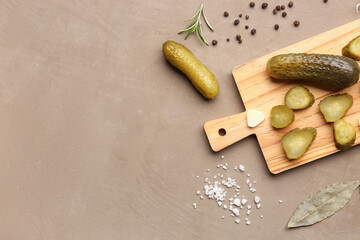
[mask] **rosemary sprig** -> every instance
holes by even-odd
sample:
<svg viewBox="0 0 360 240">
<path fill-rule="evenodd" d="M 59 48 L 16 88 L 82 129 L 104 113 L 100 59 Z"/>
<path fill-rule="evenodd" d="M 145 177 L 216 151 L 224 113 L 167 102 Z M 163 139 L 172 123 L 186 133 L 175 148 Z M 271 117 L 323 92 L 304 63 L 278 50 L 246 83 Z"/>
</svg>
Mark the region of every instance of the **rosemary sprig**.
<svg viewBox="0 0 360 240">
<path fill-rule="evenodd" d="M 202 28 L 201 17 L 202 16 L 206 24 L 211 30 L 211 31 L 215 31 L 214 30 L 209 22 L 206 17 L 203 10 L 204 6 L 204 5 L 202 2 L 201 5 L 197 12 L 196 12 L 194 16 L 184 22 L 192 21 L 191 20 L 195 19 L 188 27 L 183 30 L 181 30 L 177 33 L 180 34 L 188 31 L 188 32 L 187 36 L 186 34 L 185 41 L 191 33 L 195 32 L 200 41 L 206 44 L 207 45 L 209 45 L 205 38 L 203 34 Z"/>
</svg>

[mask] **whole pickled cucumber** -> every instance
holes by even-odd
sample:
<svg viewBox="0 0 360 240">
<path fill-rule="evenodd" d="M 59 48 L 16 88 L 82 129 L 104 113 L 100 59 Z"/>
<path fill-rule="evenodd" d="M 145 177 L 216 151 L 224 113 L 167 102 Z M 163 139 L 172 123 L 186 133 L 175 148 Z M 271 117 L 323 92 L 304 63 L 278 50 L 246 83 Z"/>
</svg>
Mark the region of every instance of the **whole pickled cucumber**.
<svg viewBox="0 0 360 240">
<path fill-rule="evenodd" d="M 192 53 L 192 52 L 183 45 L 174 41 L 166 41 L 163 45 L 162 51 L 165 57 L 173 66 L 177 68 L 181 71 L 187 76 L 194 86 L 205 98 L 209 99 L 213 98 L 217 96 L 219 91 L 219 86 L 216 78 L 213 73 L 198 60 Z"/>
<path fill-rule="evenodd" d="M 313 84 L 317 86 L 333 90 L 340 90 L 354 85 L 359 79 L 359 67 L 356 61 L 346 57 L 324 54 L 315 54 L 294 53 L 290 54 L 283 54 L 275 56 L 268 60 L 267 67 L 267 71 L 270 76 L 276 79 L 285 80 L 292 80 L 305 81 Z"/>
</svg>

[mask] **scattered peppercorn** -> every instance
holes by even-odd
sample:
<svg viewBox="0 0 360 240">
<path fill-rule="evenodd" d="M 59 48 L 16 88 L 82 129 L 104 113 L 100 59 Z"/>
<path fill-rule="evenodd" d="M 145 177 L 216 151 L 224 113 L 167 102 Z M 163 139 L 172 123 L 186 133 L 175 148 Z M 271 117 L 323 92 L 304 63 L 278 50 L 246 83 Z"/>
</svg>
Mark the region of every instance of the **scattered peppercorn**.
<svg viewBox="0 0 360 240">
<path fill-rule="evenodd" d="M 281 6 L 279 5 L 277 5 L 276 8 L 277 11 L 280 11 L 281 10 Z"/>
<path fill-rule="evenodd" d="M 301 24 L 300 23 L 297 19 L 295 22 L 294 20 L 294 26 L 297 27 Z"/>
<path fill-rule="evenodd" d="M 241 38 L 238 42 L 240 45 L 242 42 Z"/>
<path fill-rule="evenodd" d="M 281 5 L 281 10 L 284 10 L 285 9 L 285 5 Z"/>
<path fill-rule="evenodd" d="M 255 5 L 255 3 L 254 2 L 250 2 L 249 5 L 252 9 Z"/>
<path fill-rule="evenodd" d="M 268 3 L 263 3 L 262 5 L 262 9 L 266 9 L 268 7 Z"/>
<path fill-rule="evenodd" d="M 226 41 L 229 42 L 230 40 L 230 38 L 227 38 Z"/>
<path fill-rule="evenodd" d="M 239 41 L 241 40 L 241 35 L 237 34 L 239 35 L 236 35 L 236 40 Z"/>
<path fill-rule="evenodd" d="M 245 29 L 248 29 L 250 27 L 247 25 L 245 25 Z"/>
<path fill-rule="evenodd" d="M 274 27 L 275 30 L 278 30 L 279 29 L 279 25 L 277 24 L 275 24 Z"/>
<path fill-rule="evenodd" d="M 286 17 L 287 15 L 286 11 L 285 13 L 284 11 L 282 14 L 282 17 Z"/>
<path fill-rule="evenodd" d="M 242 14 L 239 14 L 239 18 L 243 17 L 242 16 Z"/>
<path fill-rule="evenodd" d="M 226 10 L 223 15 L 225 16 L 223 17 L 228 17 L 229 15 L 229 14 Z"/>
<path fill-rule="evenodd" d="M 245 18 L 247 21 L 249 19 L 249 15 L 246 15 Z"/>
<path fill-rule="evenodd" d="M 218 41 L 217 43 L 217 40 L 213 40 L 212 43 L 213 46 L 217 45 Z"/>
<path fill-rule="evenodd" d="M 293 1 L 291 1 L 288 3 L 288 7 L 291 7 L 289 8 L 293 7 L 294 4 Z"/>
<path fill-rule="evenodd" d="M 251 35 L 254 35 L 256 33 L 256 29 L 252 29 L 251 31 Z"/>
<path fill-rule="evenodd" d="M 238 25 L 240 23 L 239 19 L 237 19 L 234 21 L 234 25 Z"/>
<path fill-rule="evenodd" d="M 273 11 L 274 16 L 276 14 L 277 14 L 278 11 L 275 9 Z"/>
<path fill-rule="evenodd" d="M 323 0 L 324 3 L 327 3 L 329 1 L 327 0 Z"/>
</svg>

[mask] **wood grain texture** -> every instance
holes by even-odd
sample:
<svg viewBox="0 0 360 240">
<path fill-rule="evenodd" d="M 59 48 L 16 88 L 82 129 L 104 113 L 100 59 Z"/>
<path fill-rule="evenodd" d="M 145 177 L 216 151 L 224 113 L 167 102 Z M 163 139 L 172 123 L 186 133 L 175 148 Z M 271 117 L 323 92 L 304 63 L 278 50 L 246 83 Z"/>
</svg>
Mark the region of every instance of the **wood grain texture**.
<svg viewBox="0 0 360 240">
<path fill-rule="evenodd" d="M 333 139 L 333 124 L 326 123 L 318 107 L 319 101 L 325 97 L 334 93 L 321 89 L 306 85 L 314 95 L 316 99 L 314 104 L 311 108 L 303 110 L 295 111 L 295 119 L 294 123 L 287 127 L 282 129 L 275 129 L 271 126 L 269 117 L 271 108 L 276 105 L 284 104 L 284 97 L 287 91 L 299 83 L 289 83 L 276 81 L 270 78 L 266 72 L 266 64 L 269 58 L 275 55 L 287 53 L 321 53 L 341 55 L 341 49 L 352 39 L 360 34 L 360 19 L 292 45 L 277 51 L 251 61 L 245 64 L 235 67 L 232 72 L 237 86 L 246 109 L 255 109 L 265 113 L 265 121 L 255 128 L 248 128 L 246 121 L 246 111 L 241 113 L 211 121 L 205 123 L 204 128 L 211 146 L 214 151 L 219 151 L 252 134 L 256 134 L 266 162 L 271 173 L 276 174 L 307 163 L 331 154 L 337 152 Z M 313 127 L 317 129 L 317 137 L 310 147 L 307 153 L 298 160 L 287 160 L 281 144 L 281 140 L 284 134 L 293 129 L 303 127 Z M 359 82 L 349 88 L 339 91 L 339 93 L 347 92 L 354 97 L 354 104 L 343 119 L 356 126 L 357 136 L 354 146 L 360 143 L 359 119 L 360 105 L 360 85 Z M 226 135 L 220 137 L 219 132 L 221 128 L 225 129 Z"/>
</svg>

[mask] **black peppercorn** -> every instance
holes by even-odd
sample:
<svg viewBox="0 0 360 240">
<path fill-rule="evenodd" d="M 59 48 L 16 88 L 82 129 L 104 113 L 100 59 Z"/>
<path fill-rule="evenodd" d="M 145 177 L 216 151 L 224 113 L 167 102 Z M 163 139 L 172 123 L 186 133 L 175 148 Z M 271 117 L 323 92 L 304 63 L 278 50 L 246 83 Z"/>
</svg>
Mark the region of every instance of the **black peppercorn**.
<svg viewBox="0 0 360 240">
<path fill-rule="evenodd" d="M 239 18 L 243 17 L 242 16 L 242 14 L 239 14 Z"/>
<path fill-rule="evenodd" d="M 285 13 L 284 11 L 282 14 L 282 17 L 286 17 L 287 15 L 286 11 Z"/>
<path fill-rule="evenodd" d="M 245 29 L 248 29 L 250 27 L 247 25 L 245 25 Z"/>
<path fill-rule="evenodd" d="M 293 7 L 294 4 L 293 1 L 291 1 L 288 3 L 288 7 L 291 7 L 289 8 Z"/>
<path fill-rule="evenodd" d="M 226 10 L 223 15 L 225 16 L 223 17 L 228 17 L 229 15 L 229 14 Z"/>
<path fill-rule="evenodd" d="M 240 45 L 242 42 L 241 38 L 238 42 Z"/>
<path fill-rule="evenodd" d="M 277 11 L 280 11 L 281 10 L 281 6 L 279 5 L 277 5 L 276 8 Z"/>
<path fill-rule="evenodd" d="M 239 41 L 241 40 L 241 35 L 237 34 L 239 35 L 236 35 L 236 40 Z"/>
<path fill-rule="evenodd" d="M 279 25 L 277 24 L 275 24 L 274 27 L 275 30 L 278 30 L 279 29 Z"/>
<path fill-rule="evenodd" d="M 297 19 L 295 22 L 294 20 L 294 26 L 297 27 L 301 24 L 300 23 Z"/>
<path fill-rule="evenodd" d="M 234 21 L 234 25 L 238 25 L 240 23 L 239 19 L 237 19 Z"/>
<path fill-rule="evenodd" d="M 217 45 L 218 41 L 217 43 L 217 40 L 213 40 L 212 43 L 213 46 Z"/>
<path fill-rule="evenodd" d="M 276 14 L 277 14 L 278 11 L 275 9 L 273 11 L 274 16 Z"/>
<path fill-rule="evenodd" d="M 285 5 L 281 5 L 281 10 L 284 10 L 285 9 Z"/>
<path fill-rule="evenodd" d="M 227 38 L 226 41 L 229 42 L 230 40 L 230 38 Z"/>
<path fill-rule="evenodd" d="M 327 3 L 329 1 L 327 0 L 323 0 L 324 3 Z"/>
<path fill-rule="evenodd" d="M 245 18 L 247 21 L 249 19 L 249 15 L 246 15 Z"/>
<path fill-rule="evenodd" d="M 250 2 L 249 5 L 252 9 L 255 5 L 255 3 L 254 2 Z"/>
<path fill-rule="evenodd" d="M 262 9 L 266 9 L 268 7 L 268 3 L 263 3 L 262 5 Z"/>
<path fill-rule="evenodd" d="M 251 35 L 254 35 L 256 33 L 256 29 L 252 29 L 251 31 Z"/>
</svg>

